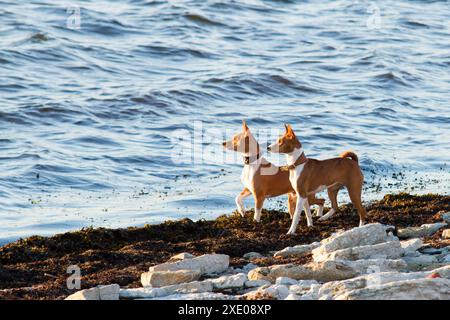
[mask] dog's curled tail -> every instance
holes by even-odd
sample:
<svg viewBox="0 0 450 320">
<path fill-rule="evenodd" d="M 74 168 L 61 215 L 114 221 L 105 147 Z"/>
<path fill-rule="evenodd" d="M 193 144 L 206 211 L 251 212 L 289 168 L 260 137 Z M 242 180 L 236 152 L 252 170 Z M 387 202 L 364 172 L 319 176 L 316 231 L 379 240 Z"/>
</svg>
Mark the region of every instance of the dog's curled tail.
<svg viewBox="0 0 450 320">
<path fill-rule="evenodd" d="M 340 154 L 341 159 L 342 158 L 350 158 L 358 163 L 359 161 L 358 157 L 354 152 L 350 151 L 346 151 Z"/>
</svg>

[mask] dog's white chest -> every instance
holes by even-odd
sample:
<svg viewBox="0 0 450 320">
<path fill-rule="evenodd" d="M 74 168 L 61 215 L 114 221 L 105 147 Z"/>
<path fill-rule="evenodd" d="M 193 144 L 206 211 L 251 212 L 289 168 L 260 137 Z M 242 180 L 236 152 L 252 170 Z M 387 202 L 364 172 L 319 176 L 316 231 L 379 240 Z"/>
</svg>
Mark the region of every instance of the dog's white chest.
<svg viewBox="0 0 450 320">
<path fill-rule="evenodd" d="M 305 165 L 305 163 L 303 163 L 295 168 L 295 170 L 290 170 L 290 173 L 289 177 L 291 184 L 295 191 L 296 189 L 297 191 L 297 181 L 298 181 L 303 170 Z"/>
<path fill-rule="evenodd" d="M 241 175 L 241 181 L 243 185 L 253 193 L 254 185 L 253 180 L 254 182 L 254 177 L 260 165 L 256 165 L 252 164 L 250 165 L 245 165 Z"/>
</svg>

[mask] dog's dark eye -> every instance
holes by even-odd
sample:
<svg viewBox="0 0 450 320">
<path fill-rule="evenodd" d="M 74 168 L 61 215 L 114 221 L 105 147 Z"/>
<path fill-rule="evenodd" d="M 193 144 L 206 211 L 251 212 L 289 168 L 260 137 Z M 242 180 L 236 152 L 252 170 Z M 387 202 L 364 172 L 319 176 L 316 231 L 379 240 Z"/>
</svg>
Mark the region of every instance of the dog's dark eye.
<svg viewBox="0 0 450 320">
<path fill-rule="evenodd" d="M 278 139 L 278 144 L 282 144 L 282 140 L 280 139 Z"/>
</svg>

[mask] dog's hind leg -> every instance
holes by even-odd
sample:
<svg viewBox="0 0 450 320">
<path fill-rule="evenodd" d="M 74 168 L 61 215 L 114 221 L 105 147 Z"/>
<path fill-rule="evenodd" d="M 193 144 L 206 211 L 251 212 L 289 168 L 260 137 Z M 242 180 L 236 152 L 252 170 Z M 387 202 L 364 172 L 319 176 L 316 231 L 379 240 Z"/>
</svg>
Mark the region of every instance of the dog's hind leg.
<svg viewBox="0 0 450 320">
<path fill-rule="evenodd" d="M 349 193 L 350 199 L 354 206 L 357 210 L 359 215 L 360 221 L 359 226 L 360 226 L 364 225 L 366 217 L 366 211 L 362 205 L 361 200 L 362 181 L 354 181 L 348 186 L 347 187 Z"/>
<path fill-rule="evenodd" d="M 236 196 L 235 200 L 238 210 L 242 217 L 244 217 L 245 213 L 245 208 L 243 200 L 247 197 L 251 195 L 250 189 L 244 188 L 242 192 L 237 196 Z"/>
<path fill-rule="evenodd" d="M 318 205 L 318 207 L 315 212 L 315 213 L 317 217 L 321 217 L 323 213 L 323 211 L 325 200 L 321 198 L 316 198 L 314 193 L 310 195 L 308 195 L 308 199 L 310 206 L 313 205 Z"/>
<path fill-rule="evenodd" d="M 323 221 L 328 219 L 332 216 L 338 211 L 337 194 L 341 187 L 341 185 L 337 185 L 327 189 L 329 198 L 330 200 L 332 205 L 332 209 L 331 209 L 324 215 L 320 218 L 319 217 L 319 221 Z"/>
</svg>

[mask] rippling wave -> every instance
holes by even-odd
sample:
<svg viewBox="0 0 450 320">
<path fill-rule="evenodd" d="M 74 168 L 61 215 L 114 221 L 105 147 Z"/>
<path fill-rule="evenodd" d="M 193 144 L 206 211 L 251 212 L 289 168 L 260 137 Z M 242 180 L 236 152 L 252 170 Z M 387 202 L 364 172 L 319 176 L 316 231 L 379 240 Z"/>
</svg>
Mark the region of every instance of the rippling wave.
<svg viewBox="0 0 450 320">
<path fill-rule="evenodd" d="M 0 2 L 0 152 L 0 241 L 34 233 L 48 234 L 89 225 L 120 226 L 155 222 L 177 217 L 209 218 L 234 209 L 233 196 L 239 189 L 240 159 L 199 163 L 174 162 L 174 131 L 192 135 L 196 123 L 201 120 L 204 132 L 217 131 L 221 133 L 210 137 L 194 148 L 209 147 L 215 155 L 222 155 L 220 144 L 225 130 L 238 131 L 242 118 L 247 118 L 253 130 L 281 129 L 284 122 L 289 122 L 298 130 L 308 155 L 321 158 L 335 156 L 350 147 L 360 155 L 367 182 L 365 200 L 387 190 L 449 193 L 450 122 L 448 96 L 450 85 L 449 5 L 444 1 L 331 1 L 223 1 L 219 0 L 165 1 L 83 1 L 79 7 L 67 7 L 56 1 L 32 1 Z M 263 145 L 276 136 L 261 135 Z M 187 153 L 178 160 L 190 159 L 193 153 Z"/>
</svg>

